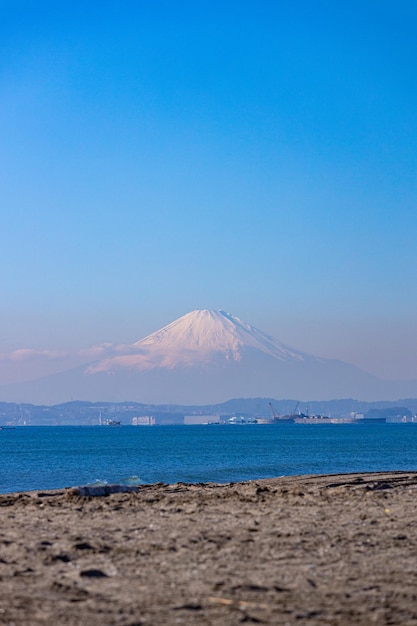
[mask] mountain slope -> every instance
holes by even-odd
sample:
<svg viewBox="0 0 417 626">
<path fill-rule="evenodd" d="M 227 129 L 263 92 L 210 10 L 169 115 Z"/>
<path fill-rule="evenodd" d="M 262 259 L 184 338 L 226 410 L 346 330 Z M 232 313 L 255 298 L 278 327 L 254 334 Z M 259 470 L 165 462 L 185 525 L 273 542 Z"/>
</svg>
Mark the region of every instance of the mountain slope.
<svg viewBox="0 0 417 626">
<path fill-rule="evenodd" d="M 132 345 L 128 354 L 107 358 L 91 365 L 86 372 L 90 374 L 124 368 L 140 371 L 146 371 L 157 367 L 171 369 L 181 367 L 193 367 L 224 359 L 228 361 L 241 361 L 245 352 L 250 349 L 280 360 L 304 361 L 314 358 L 292 349 L 254 327 L 223 311 L 197 310 L 189 313 Z"/>
<path fill-rule="evenodd" d="M 401 397 L 413 397 L 417 395 L 417 381 L 385 381 L 344 362 L 312 356 L 291 348 L 236 317 L 222 311 L 197 310 L 187 314 L 148 336 L 128 346 L 120 353 L 85 365 L 72 370 L 23 384 L 0 387 L 0 400 L 23 402 L 52 403 L 64 402 L 72 399 L 104 401 L 134 401 L 157 404 L 210 404 L 222 402 L 234 397 L 253 397 L 296 398 L 303 401 L 353 397 L 359 400 L 394 400 Z"/>
</svg>

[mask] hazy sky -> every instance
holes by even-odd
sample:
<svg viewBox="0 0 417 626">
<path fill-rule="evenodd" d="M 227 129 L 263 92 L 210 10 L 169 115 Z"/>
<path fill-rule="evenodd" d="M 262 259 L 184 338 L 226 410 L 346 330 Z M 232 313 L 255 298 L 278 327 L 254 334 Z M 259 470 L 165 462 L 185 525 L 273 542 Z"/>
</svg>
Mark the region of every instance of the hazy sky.
<svg viewBox="0 0 417 626">
<path fill-rule="evenodd" d="M 0 264 L 0 359 L 17 349 L 74 351 L 102 342 L 133 342 L 195 308 L 224 309 L 299 349 L 319 355 L 341 358 L 382 376 L 417 378 L 417 79 L 417 3 L 413 0 L 228 0 L 59 0 L 0 0 L 0 169 L 1 227 Z M 20 352 L 20 363 L 32 353 Z"/>
</svg>

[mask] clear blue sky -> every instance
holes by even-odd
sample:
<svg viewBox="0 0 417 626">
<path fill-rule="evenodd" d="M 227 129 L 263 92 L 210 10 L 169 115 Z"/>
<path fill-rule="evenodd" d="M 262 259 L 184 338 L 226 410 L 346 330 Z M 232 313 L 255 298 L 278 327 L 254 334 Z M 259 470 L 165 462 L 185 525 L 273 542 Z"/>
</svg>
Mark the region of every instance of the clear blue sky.
<svg viewBox="0 0 417 626">
<path fill-rule="evenodd" d="M 413 0 L 276 0 L 272 1 L 138 0 L 0 0 L 0 183 L 1 215 L 0 276 L 0 353 L 19 348 L 76 349 L 104 341 L 131 343 L 194 308 L 223 308 L 297 348 L 320 355 L 340 358 L 387 377 L 417 378 L 417 35 L 417 3 Z"/>
</svg>

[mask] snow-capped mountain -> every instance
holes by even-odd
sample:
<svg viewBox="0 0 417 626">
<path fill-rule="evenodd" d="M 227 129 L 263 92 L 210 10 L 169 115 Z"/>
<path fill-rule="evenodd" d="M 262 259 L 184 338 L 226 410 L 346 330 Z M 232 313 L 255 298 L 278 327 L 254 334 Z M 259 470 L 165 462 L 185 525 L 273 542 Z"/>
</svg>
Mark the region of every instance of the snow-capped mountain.
<svg viewBox="0 0 417 626">
<path fill-rule="evenodd" d="M 158 404 L 207 404 L 223 402 L 231 398 L 254 397 L 295 398 L 302 401 L 347 398 L 362 400 L 384 400 L 417 396 L 417 381 L 390 381 L 382 380 L 347 363 L 313 356 L 293 349 L 238 318 L 223 311 L 197 310 L 183 316 L 148 336 L 130 345 L 107 349 L 107 356 L 67 371 L 25 383 L 0 387 L 0 400 L 41 403 L 58 403 L 72 399 L 104 401 L 134 401 Z"/>
<path fill-rule="evenodd" d="M 144 371 L 156 368 L 164 368 L 168 369 L 199 366 L 223 359 L 227 361 L 241 361 L 248 348 L 280 360 L 289 360 L 304 361 L 312 358 L 285 345 L 274 338 L 234 316 L 221 310 L 195 310 L 179 318 L 168 325 L 130 346 L 128 354 L 113 356 L 92 364 L 87 368 L 87 373 L 92 374 L 124 368 L 139 371 Z"/>
</svg>

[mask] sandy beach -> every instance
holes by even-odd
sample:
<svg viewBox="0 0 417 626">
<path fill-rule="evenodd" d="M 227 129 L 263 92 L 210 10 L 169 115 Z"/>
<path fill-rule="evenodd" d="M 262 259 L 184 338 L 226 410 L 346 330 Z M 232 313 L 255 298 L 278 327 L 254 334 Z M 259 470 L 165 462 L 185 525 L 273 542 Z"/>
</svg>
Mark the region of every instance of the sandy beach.
<svg viewBox="0 0 417 626">
<path fill-rule="evenodd" d="M 223 485 L 213 484 L 143 485 L 133 492 L 94 497 L 81 496 L 77 489 L 0 495 L 0 625 L 77 625 L 164 626 L 173 624 L 230 626 L 239 624 L 302 625 L 374 624 L 417 625 L 417 472 L 289 477 Z"/>
</svg>

